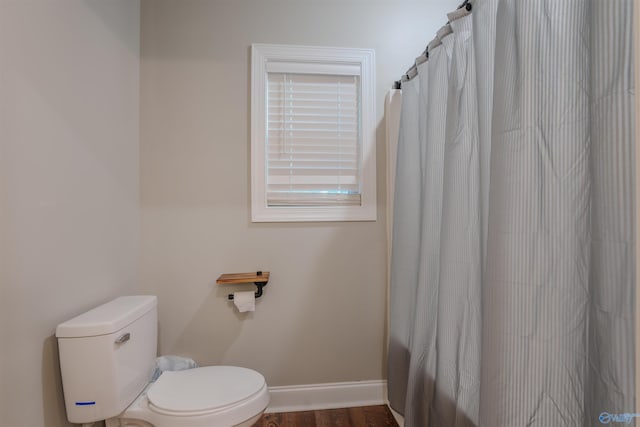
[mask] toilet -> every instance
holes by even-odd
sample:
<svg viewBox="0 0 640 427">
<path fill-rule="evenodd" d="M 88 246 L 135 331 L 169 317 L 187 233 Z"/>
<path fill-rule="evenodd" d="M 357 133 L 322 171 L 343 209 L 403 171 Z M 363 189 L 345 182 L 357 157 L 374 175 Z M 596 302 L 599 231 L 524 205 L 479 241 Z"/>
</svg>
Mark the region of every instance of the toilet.
<svg viewBox="0 0 640 427">
<path fill-rule="evenodd" d="M 71 423 L 88 424 L 104 420 L 107 427 L 249 427 L 259 419 L 269 403 L 269 395 L 264 377 L 260 373 L 246 368 L 230 366 L 211 366 L 179 371 L 166 371 L 154 382 L 149 382 L 155 367 L 157 347 L 157 298 L 153 296 L 127 296 L 118 298 L 58 325 L 56 329 L 67 418 Z"/>
</svg>

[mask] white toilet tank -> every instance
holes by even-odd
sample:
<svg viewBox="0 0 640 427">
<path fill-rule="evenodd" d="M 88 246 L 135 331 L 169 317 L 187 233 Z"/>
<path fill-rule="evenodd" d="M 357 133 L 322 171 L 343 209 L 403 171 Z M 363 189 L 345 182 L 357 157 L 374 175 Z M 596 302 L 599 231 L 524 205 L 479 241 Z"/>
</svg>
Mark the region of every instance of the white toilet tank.
<svg viewBox="0 0 640 427">
<path fill-rule="evenodd" d="M 129 406 L 149 382 L 154 366 L 157 349 L 157 298 L 153 296 L 127 296 L 118 298 L 80 315 L 57 326 L 56 333 L 58 341 L 61 371 L 67 417 L 71 423 L 89 423 L 116 416 Z"/>
</svg>

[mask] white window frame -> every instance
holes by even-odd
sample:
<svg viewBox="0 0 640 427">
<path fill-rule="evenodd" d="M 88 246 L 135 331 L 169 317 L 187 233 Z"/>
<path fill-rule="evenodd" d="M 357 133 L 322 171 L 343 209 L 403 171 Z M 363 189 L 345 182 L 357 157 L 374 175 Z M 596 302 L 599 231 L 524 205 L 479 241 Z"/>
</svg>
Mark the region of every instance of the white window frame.
<svg viewBox="0 0 640 427">
<path fill-rule="evenodd" d="M 376 182 L 376 166 L 375 79 L 375 52 L 371 49 L 340 48 L 260 44 L 252 44 L 251 102 L 251 178 L 252 222 L 346 221 L 375 221 L 377 217 Z M 332 69 L 346 66 L 358 67 L 360 73 L 360 91 L 361 143 L 360 162 L 361 204 L 356 206 L 329 205 L 325 206 L 267 206 L 266 136 L 266 113 L 267 66 L 272 70 L 276 68 L 281 72 L 320 74 L 333 74 Z"/>
</svg>

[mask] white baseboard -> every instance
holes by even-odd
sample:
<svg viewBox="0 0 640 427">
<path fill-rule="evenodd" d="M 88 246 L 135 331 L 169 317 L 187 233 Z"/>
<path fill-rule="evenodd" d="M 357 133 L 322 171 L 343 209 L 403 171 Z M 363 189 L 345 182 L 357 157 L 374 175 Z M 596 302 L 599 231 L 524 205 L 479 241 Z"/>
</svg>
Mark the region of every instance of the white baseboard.
<svg viewBox="0 0 640 427">
<path fill-rule="evenodd" d="M 268 387 L 271 399 L 270 403 L 266 410 L 267 413 L 330 409 L 387 404 L 387 383 L 384 379 L 374 381 L 366 381 L 333 383 Z"/>
<path fill-rule="evenodd" d="M 394 408 L 389 407 L 389 408 L 391 411 L 391 412 L 399 426 L 400 427 L 404 427 L 404 417 L 393 409 Z"/>
</svg>

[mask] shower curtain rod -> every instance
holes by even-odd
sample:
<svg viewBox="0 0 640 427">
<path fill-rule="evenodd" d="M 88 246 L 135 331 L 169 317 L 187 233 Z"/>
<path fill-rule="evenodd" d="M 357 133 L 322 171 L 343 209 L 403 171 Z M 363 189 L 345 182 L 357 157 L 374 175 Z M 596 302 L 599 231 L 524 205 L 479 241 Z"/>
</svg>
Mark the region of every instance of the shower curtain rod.
<svg viewBox="0 0 640 427">
<path fill-rule="evenodd" d="M 435 39 L 430 42 L 427 46 L 422 54 L 418 57 L 416 59 L 413 65 L 402 76 L 400 80 L 394 81 L 392 88 L 398 90 L 402 88 L 402 82 L 412 80 L 417 74 L 417 67 L 421 64 L 427 61 L 429 57 L 429 47 L 435 42 L 439 41 L 440 31 L 439 32 Z M 473 7 L 471 0 L 464 0 L 464 2 L 457 7 L 456 11 L 464 8 L 470 13 Z M 447 25 L 451 22 L 449 21 Z"/>
</svg>

